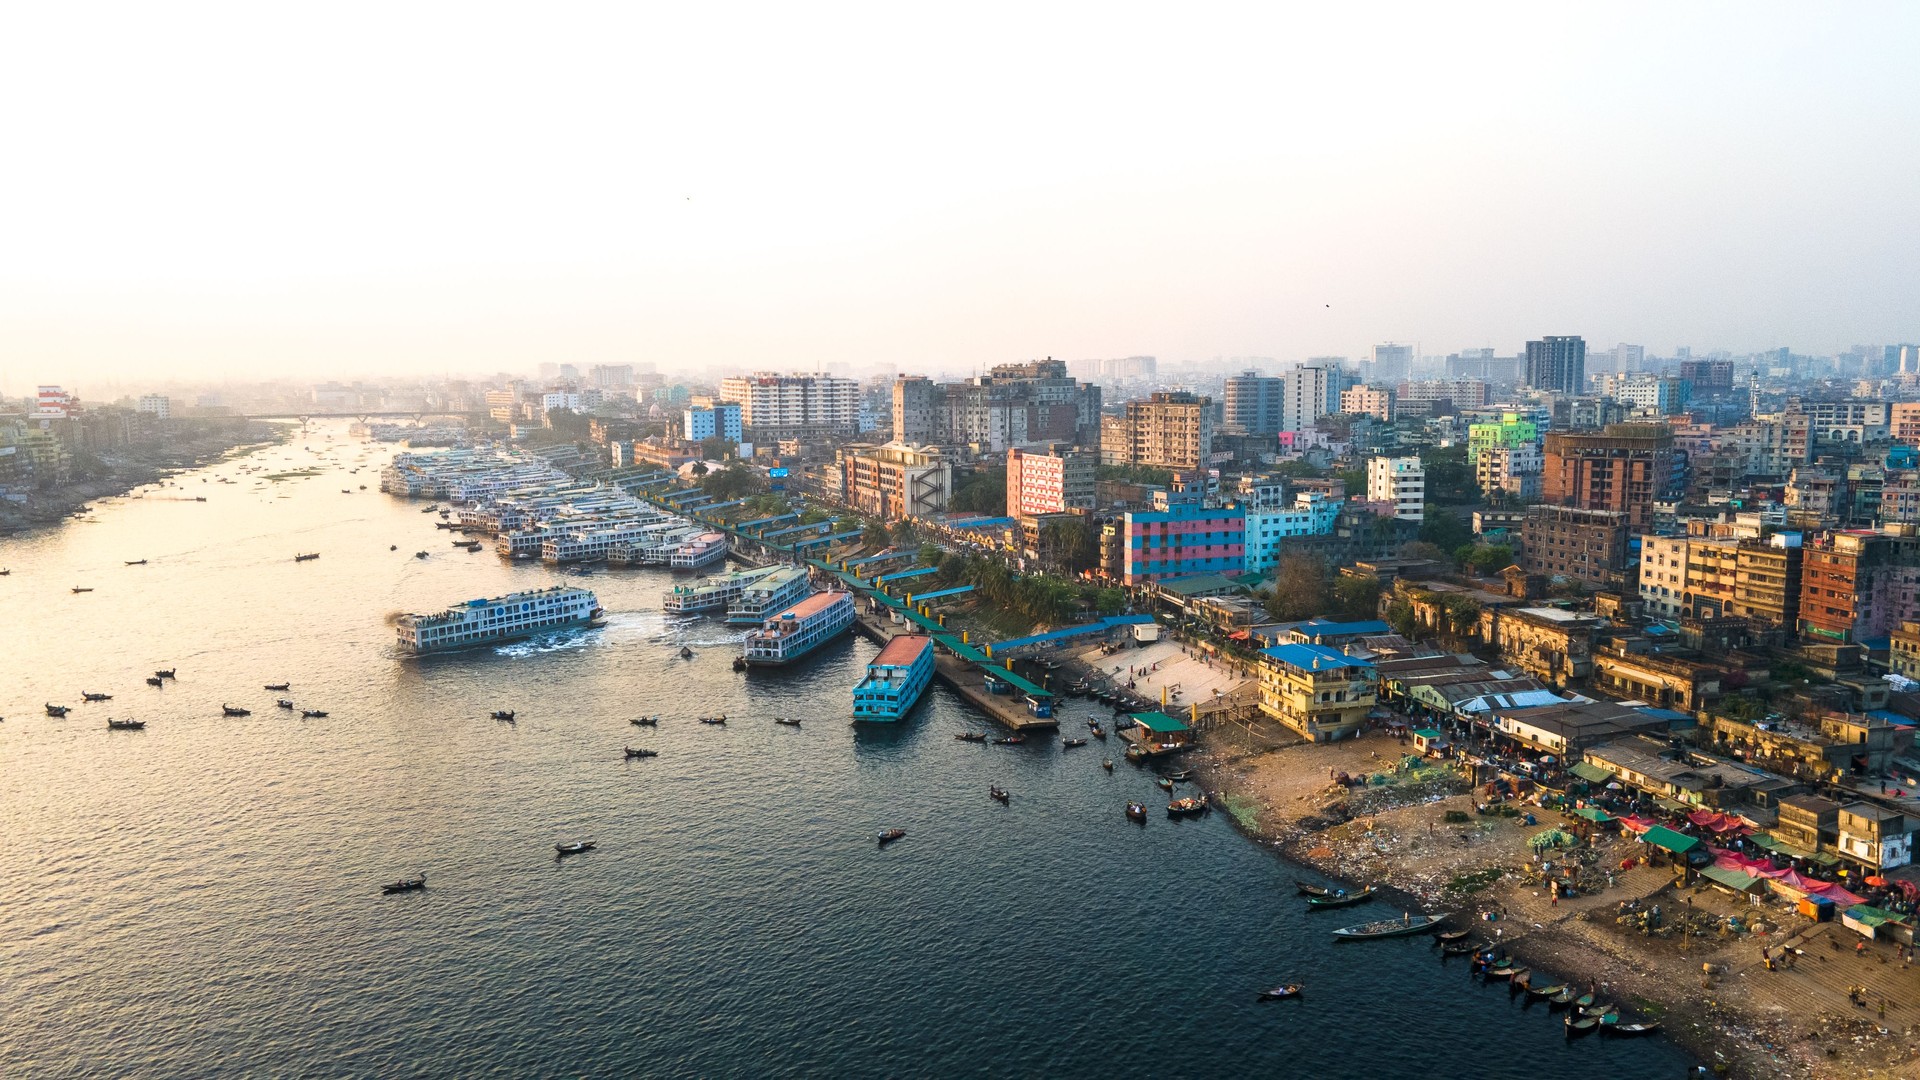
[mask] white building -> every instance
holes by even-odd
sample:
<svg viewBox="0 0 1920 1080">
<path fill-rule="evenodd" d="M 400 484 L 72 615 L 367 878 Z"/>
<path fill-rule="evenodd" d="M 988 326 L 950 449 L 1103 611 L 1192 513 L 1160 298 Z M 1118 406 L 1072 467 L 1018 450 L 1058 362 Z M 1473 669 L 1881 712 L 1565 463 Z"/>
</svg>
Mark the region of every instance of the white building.
<svg viewBox="0 0 1920 1080">
<path fill-rule="evenodd" d="M 689 441 L 696 442 L 718 436 L 736 444 L 742 439 L 743 430 L 742 407 L 738 402 L 715 402 L 710 399 L 697 399 L 683 414 L 684 438 Z"/>
<path fill-rule="evenodd" d="M 1483 493 L 1504 492 L 1514 500 L 1524 502 L 1540 498 L 1544 460 L 1541 444 L 1536 439 L 1512 445 L 1486 446 L 1474 452 L 1476 482 Z"/>
<path fill-rule="evenodd" d="M 720 401 L 740 403 L 743 426 L 763 438 L 794 437 L 831 434 L 852 435 L 858 431 L 862 393 L 857 380 L 819 373 L 782 375 L 771 372 L 757 372 L 750 376 L 730 377 L 722 380 Z"/>
<path fill-rule="evenodd" d="M 170 398 L 163 395 L 147 394 L 138 399 L 137 411 L 164 420 L 170 418 Z"/>
<path fill-rule="evenodd" d="M 37 387 L 35 415 L 36 419 L 57 419 L 67 417 L 74 407 L 74 399 L 59 386 L 43 386 Z"/>
<path fill-rule="evenodd" d="M 1380 386 L 1365 385 L 1346 388 L 1340 393 L 1340 412 L 1352 415 L 1367 415 L 1384 422 L 1392 422 L 1395 417 L 1396 396 L 1394 390 Z"/>
<path fill-rule="evenodd" d="M 1340 408 L 1340 395 L 1345 382 L 1341 368 L 1331 364 L 1304 364 L 1284 373 L 1281 377 L 1284 382 L 1281 404 L 1281 431 L 1299 431 L 1312 429 L 1319 417 L 1338 412 Z"/>
<path fill-rule="evenodd" d="M 543 410 L 567 409 L 578 412 L 582 407 L 582 397 L 579 393 L 562 391 L 551 391 L 541 395 L 541 406 Z"/>
<path fill-rule="evenodd" d="M 1417 456 L 1399 457 L 1379 456 L 1368 460 L 1368 500 L 1374 502 L 1389 502 L 1393 504 L 1395 518 L 1401 520 L 1424 521 L 1425 481 L 1423 462 Z"/>
<path fill-rule="evenodd" d="M 1643 537 L 1639 576 L 1639 591 L 1648 617 L 1677 621 L 1682 616 L 1683 600 L 1686 589 L 1689 540 L 1684 537 L 1663 537 L 1648 535 Z"/>
</svg>

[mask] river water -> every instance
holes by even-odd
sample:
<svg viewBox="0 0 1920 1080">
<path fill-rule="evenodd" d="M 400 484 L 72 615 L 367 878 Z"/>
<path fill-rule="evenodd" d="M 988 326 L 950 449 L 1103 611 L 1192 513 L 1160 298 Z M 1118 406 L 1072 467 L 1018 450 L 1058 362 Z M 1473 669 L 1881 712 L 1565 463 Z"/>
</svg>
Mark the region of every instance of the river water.
<svg viewBox="0 0 1920 1080">
<path fill-rule="evenodd" d="M 7 640 L 0 673 L 0 1076 L 993 1076 L 1368 1075 L 1383 1077 L 1683 1076 L 1687 1058 L 1664 1040 L 1565 1040 L 1558 1015 L 1473 981 L 1422 938 L 1334 945 L 1327 928 L 1393 914 L 1377 905 L 1309 916 L 1292 888 L 1296 870 L 1235 832 L 1223 816 L 1132 825 L 1121 814 L 1129 797 L 1160 805 L 1148 773 L 1099 767 L 1118 747 L 978 746 L 952 736 L 990 726 L 941 686 L 897 728 L 854 729 L 848 692 L 875 648 L 851 637 L 787 672 L 732 672 L 737 629 L 660 612 L 665 571 L 601 571 L 581 580 L 458 550 L 415 504 L 376 491 L 388 448 L 349 440 L 342 426 L 320 426 L 285 445 L 175 478 L 177 486 L 98 504 L 92 519 L 0 543 L 0 604 Z M 560 580 L 591 584 L 610 614 L 605 628 L 423 660 L 396 654 L 391 616 Z M 331 713 L 309 721 L 278 709 L 264 684 L 285 681 L 296 704 Z M 1254 992 L 1279 981 L 1305 984 L 1303 999 L 1259 1005 Z M 271 484 L 240 471 L 244 464 L 321 470 Z M 422 871 L 426 892 L 382 897 L 378 884 Z M 599 850 L 558 862 L 552 844 L 587 837 Z M 108 716 L 147 720 L 145 732 L 108 732 Z M 624 745 L 656 747 L 658 759 L 625 762 Z M 896 825 L 910 835 L 881 850 L 874 833 Z M 179 678 L 153 690 L 142 679 L 168 666 Z M 657 732 L 627 724 L 637 714 L 660 714 Z M 1010 807 L 986 798 L 993 783 L 1012 790 Z M 75 706 L 64 721 L 44 716 L 47 702 Z M 81 705 L 81 690 L 112 693 L 112 702 Z M 517 709 L 517 724 L 487 720 L 494 708 Z M 1066 727 L 1092 713 L 1074 702 Z"/>
</svg>

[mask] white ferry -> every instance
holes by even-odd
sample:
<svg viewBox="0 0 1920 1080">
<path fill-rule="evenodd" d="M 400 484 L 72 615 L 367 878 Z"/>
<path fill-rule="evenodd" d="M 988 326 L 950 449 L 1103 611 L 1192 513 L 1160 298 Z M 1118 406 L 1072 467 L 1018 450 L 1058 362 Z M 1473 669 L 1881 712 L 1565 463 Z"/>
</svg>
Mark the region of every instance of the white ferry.
<svg viewBox="0 0 1920 1080">
<path fill-rule="evenodd" d="M 604 614 L 594 593 L 583 588 L 557 586 L 545 589 L 516 593 L 490 599 L 476 599 L 434 615 L 407 614 L 400 618 L 397 629 L 400 647 L 409 653 L 426 653 L 518 638 L 567 627 L 596 624 Z"/>
<path fill-rule="evenodd" d="M 826 592 L 811 596 L 767 621 L 759 628 L 746 636 L 744 660 L 750 666 L 777 666 L 797 660 L 820 645 L 845 633 L 855 618 L 855 607 L 851 592 Z"/>
<path fill-rule="evenodd" d="M 893 637 L 867 666 L 867 677 L 853 689 L 855 721 L 892 721 L 900 719 L 910 710 L 927 688 L 935 669 L 935 651 L 932 639 L 928 635 L 906 634 Z"/>
<path fill-rule="evenodd" d="M 669 566 L 676 571 L 696 570 L 725 559 L 729 551 L 729 539 L 725 533 L 716 531 L 703 533 L 683 541 L 672 552 L 669 559 Z"/>
<path fill-rule="evenodd" d="M 811 592 L 809 572 L 805 567 L 783 566 L 774 573 L 753 583 L 743 590 L 737 600 L 728 607 L 726 618 L 728 623 L 759 625 L 775 614 L 795 604 Z"/>
<path fill-rule="evenodd" d="M 696 582 L 675 586 L 663 594 L 663 609 L 668 612 L 687 613 L 723 609 L 734 602 L 749 585 L 777 571 L 779 567 L 771 566 L 744 570 L 702 579 Z"/>
</svg>

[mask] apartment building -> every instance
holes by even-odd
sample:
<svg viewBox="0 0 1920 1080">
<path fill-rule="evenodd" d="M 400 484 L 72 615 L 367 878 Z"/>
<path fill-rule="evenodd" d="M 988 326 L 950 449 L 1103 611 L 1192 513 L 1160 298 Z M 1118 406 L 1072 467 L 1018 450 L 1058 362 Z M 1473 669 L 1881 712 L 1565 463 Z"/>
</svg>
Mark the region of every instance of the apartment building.
<svg viewBox="0 0 1920 1080">
<path fill-rule="evenodd" d="M 1521 564 L 1528 573 L 1575 580 L 1597 589 L 1616 588 L 1622 583 L 1627 557 L 1627 541 L 1631 528 L 1628 515 L 1622 511 L 1586 509 L 1557 505 L 1538 505 L 1529 507 L 1523 529 L 1523 553 Z"/>
<path fill-rule="evenodd" d="M 1205 468 L 1210 462 L 1213 433 L 1210 398 L 1183 391 L 1154 392 L 1149 399 L 1126 402 L 1125 415 L 1102 423 L 1101 452 L 1102 463 L 1188 470 Z"/>
<path fill-rule="evenodd" d="M 855 509 L 889 521 L 928 516 L 944 511 L 952 494 L 952 466 L 938 447 L 890 443 L 879 446 L 849 446 L 839 451 L 836 464 L 842 487 L 841 500 Z"/>
<path fill-rule="evenodd" d="M 1377 677 L 1372 665 L 1325 646 L 1288 643 L 1261 651 L 1260 711 L 1313 742 L 1327 742 L 1356 736 L 1377 698 Z"/>
<path fill-rule="evenodd" d="M 861 399 L 860 385 L 856 380 L 820 373 L 780 374 L 760 371 L 750 375 L 722 379 L 719 401 L 740 404 L 743 430 L 757 441 L 855 435 L 858 429 Z"/>
<path fill-rule="evenodd" d="M 1353 386 L 1341 391 L 1339 411 L 1344 414 L 1370 416 L 1383 422 L 1392 422 L 1395 418 L 1395 392 L 1390 388 L 1374 385 Z"/>
<path fill-rule="evenodd" d="M 1115 531 L 1119 557 L 1118 576 L 1130 586 L 1201 574 L 1239 574 L 1245 571 L 1246 512 L 1240 507 L 1206 508 L 1196 485 L 1178 477 L 1169 490 L 1154 492 L 1154 510 L 1126 512 Z"/>
<path fill-rule="evenodd" d="M 1394 517 L 1401 520 L 1418 522 L 1424 520 L 1425 474 L 1423 462 L 1417 456 L 1397 457 L 1371 457 L 1368 462 L 1368 502 L 1392 503 Z"/>
<path fill-rule="evenodd" d="M 1652 525 L 1654 503 L 1676 497 L 1684 460 L 1673 453 L 1671 429 L 1654 424 L 1611 424 L 1599 433 L 1550 432 L 1545 436 L 1542 494 L 1545 501 L 1561 507 L 1622 512 L 1633 528 L 1643 531 Z"/>
<path fill-rule="evenodd" d="M 1017 448 L 1009 450 L 1007 460 L 1007 515 L 1016 518 L 1094 509 L 1097 455 L 1057 445 L 1044 453 L 1025 452 Z"/>
</svg>

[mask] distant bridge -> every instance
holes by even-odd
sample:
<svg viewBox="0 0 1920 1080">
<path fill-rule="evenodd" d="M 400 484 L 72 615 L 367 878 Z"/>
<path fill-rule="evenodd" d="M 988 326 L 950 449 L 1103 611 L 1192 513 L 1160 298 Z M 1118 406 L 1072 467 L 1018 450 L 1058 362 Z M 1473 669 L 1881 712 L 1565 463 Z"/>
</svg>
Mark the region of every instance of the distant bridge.
<svg viewBox="0 0 1920 1080">
<path fill-rule="evenodd" d="M 491 418 L 489 412 L 465 412 L 441 410 L 407 410 L 399 411 L 300 412 L 284 411 L 256 414 L 239 414 L 240 418 L 251 420 L 296 420 L 304 423 L 318 419 L 352 419 L 364 422 L 370 419 L 383 418 L 395 418 L 420 420 L 429 417 L 457 417 L 467 420 Z"/>
</svg>

